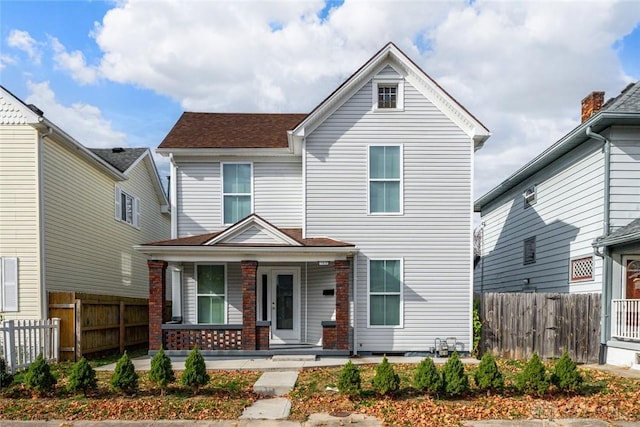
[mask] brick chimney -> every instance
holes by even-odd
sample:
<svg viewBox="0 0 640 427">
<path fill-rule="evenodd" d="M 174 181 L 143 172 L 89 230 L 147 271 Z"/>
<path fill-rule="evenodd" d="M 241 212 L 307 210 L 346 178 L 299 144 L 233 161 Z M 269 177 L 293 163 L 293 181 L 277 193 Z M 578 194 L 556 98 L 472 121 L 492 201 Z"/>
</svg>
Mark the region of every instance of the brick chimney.
<svg viewBox="0 0 640 427">
<path fill-rule="evenodd" d="M 601 91 L 595 91 L 591 93 L 581 101 L 581 122 L 584 122 L 590 118 L 594 114 L 598 112 L 602 107 L 604 103 L 604 98 L 605 92 Z"/>
</svg>

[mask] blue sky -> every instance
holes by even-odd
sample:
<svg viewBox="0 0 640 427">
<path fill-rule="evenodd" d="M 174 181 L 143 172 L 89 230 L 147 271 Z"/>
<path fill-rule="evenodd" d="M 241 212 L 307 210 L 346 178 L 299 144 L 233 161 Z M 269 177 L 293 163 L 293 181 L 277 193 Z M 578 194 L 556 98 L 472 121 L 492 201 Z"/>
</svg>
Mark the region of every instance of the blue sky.
<svg viewBox="0 0 640 427">
<path fill-rule="evenodd" d="M 606 90 L 606 98 L 615 96 L 629 83 L 640 79 L 640 8 L 632 1 L 547 2 L 441 1 L 178 1 L 147 0 L 91 1 L 1 1 L 0 6 L 0 83 L 26 102 L 36 104 L 46 116 L 87 146 L 157 146 L 183 111 L 231 111 L 308 112 L 389 40 L 396 44 L 494 133 L 476 157 L 476 198 L 577 125 L 580 100 L 593 90 Z M 158 159 L 163 172 L 167 161 Z"/>
</svg>

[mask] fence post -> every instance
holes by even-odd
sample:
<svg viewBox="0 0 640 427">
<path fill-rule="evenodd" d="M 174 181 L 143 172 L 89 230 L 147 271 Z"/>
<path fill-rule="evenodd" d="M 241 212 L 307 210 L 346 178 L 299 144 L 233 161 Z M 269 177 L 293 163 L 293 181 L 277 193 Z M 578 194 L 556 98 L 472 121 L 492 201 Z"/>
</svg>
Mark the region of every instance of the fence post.
<svg viewBox="0 0 640 427">
<path fill-rule="evenodd" d="M 120 354 L 123 354 L 125 349 L 125 305 L 124 301 L 120 301 L 119 309 L 120 307 L 119 316 L 119 346 Z"/>
<path fill-rule="evenodd" d="M 75 304 L 75 361 L 81 360 L 82 356 L 82 299 L 76 299 Z"/>
<path fill-rule="evenodd" d="M 15 374 L 16 364 L 15 339 L 14 320 L 9 320 L 7 321 L 3 321 L 4 343 L 4 349 L 6 361 L 8 363 L 11 374 Z"/>
<path fill-rule="evenodd" d="M 53 318 L 51 320 L 53 324 L 53 330 L 52 328 L 53 338 L 53 354 L 56 362 L 60 361 L 60 324 L 61 318 Z"/>
</svg>

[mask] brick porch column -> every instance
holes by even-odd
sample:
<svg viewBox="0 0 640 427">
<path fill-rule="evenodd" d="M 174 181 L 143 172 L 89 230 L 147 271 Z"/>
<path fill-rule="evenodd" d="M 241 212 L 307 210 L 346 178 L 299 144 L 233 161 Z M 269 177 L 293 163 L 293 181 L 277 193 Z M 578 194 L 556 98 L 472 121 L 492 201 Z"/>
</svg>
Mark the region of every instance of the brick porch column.
<svg viewBox="0 0 640 427">
<path fill-rule="evenodd" d="M 336 311 L 336 349 L 341 350 L 349 350 L 349 292 L 350 270 L 350 261 L 336 261 L 334 263 L 336 279 L 335 297 Z"/>
<path fill-rule="evenodd" d="M 242 350 L 256 350 L 257 346 L 256 331 L 256 291 L 258 261 L 241 261 L 242 281 L 242 296 L 243 318 L 242 341 Z"/>
<path fill-rule="evenodd" d="M 160 350 L 162 347 L 162 330 L 163 316 L 166 299 L 166 275 L 167 261 L 162 261 L 150 260 L 147 262 L 149 273 L 149 350 Z"/>
</svg>

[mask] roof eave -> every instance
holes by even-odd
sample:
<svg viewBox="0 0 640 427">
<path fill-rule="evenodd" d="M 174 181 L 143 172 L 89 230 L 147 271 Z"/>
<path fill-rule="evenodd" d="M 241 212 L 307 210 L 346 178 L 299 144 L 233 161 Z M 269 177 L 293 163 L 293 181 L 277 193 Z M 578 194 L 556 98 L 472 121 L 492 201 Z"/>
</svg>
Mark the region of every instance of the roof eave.
<svg viewBox="0 0 640 427">
<path fill-rule="evenodd" d="M 295 153 L 290 144 L 289 147 L 284 148 L 159 148 L 154 151 L 160 155 L 167 157 L 171 155 L 178 156 L 201 157 L 219 156 L 242 157 L 252 156 L 279 157 L 286 157 L 299 156 L 299 153 Z"/>
<path fill-rule="evenodd" d="M 607 237 L 594 240 L 592 244 L 593 247 L 605 247 L 621 245 L 640 241 L 640 232 L 636 232 L 628 235 L 617 237 L 611 238 Z"/>
</svg>

